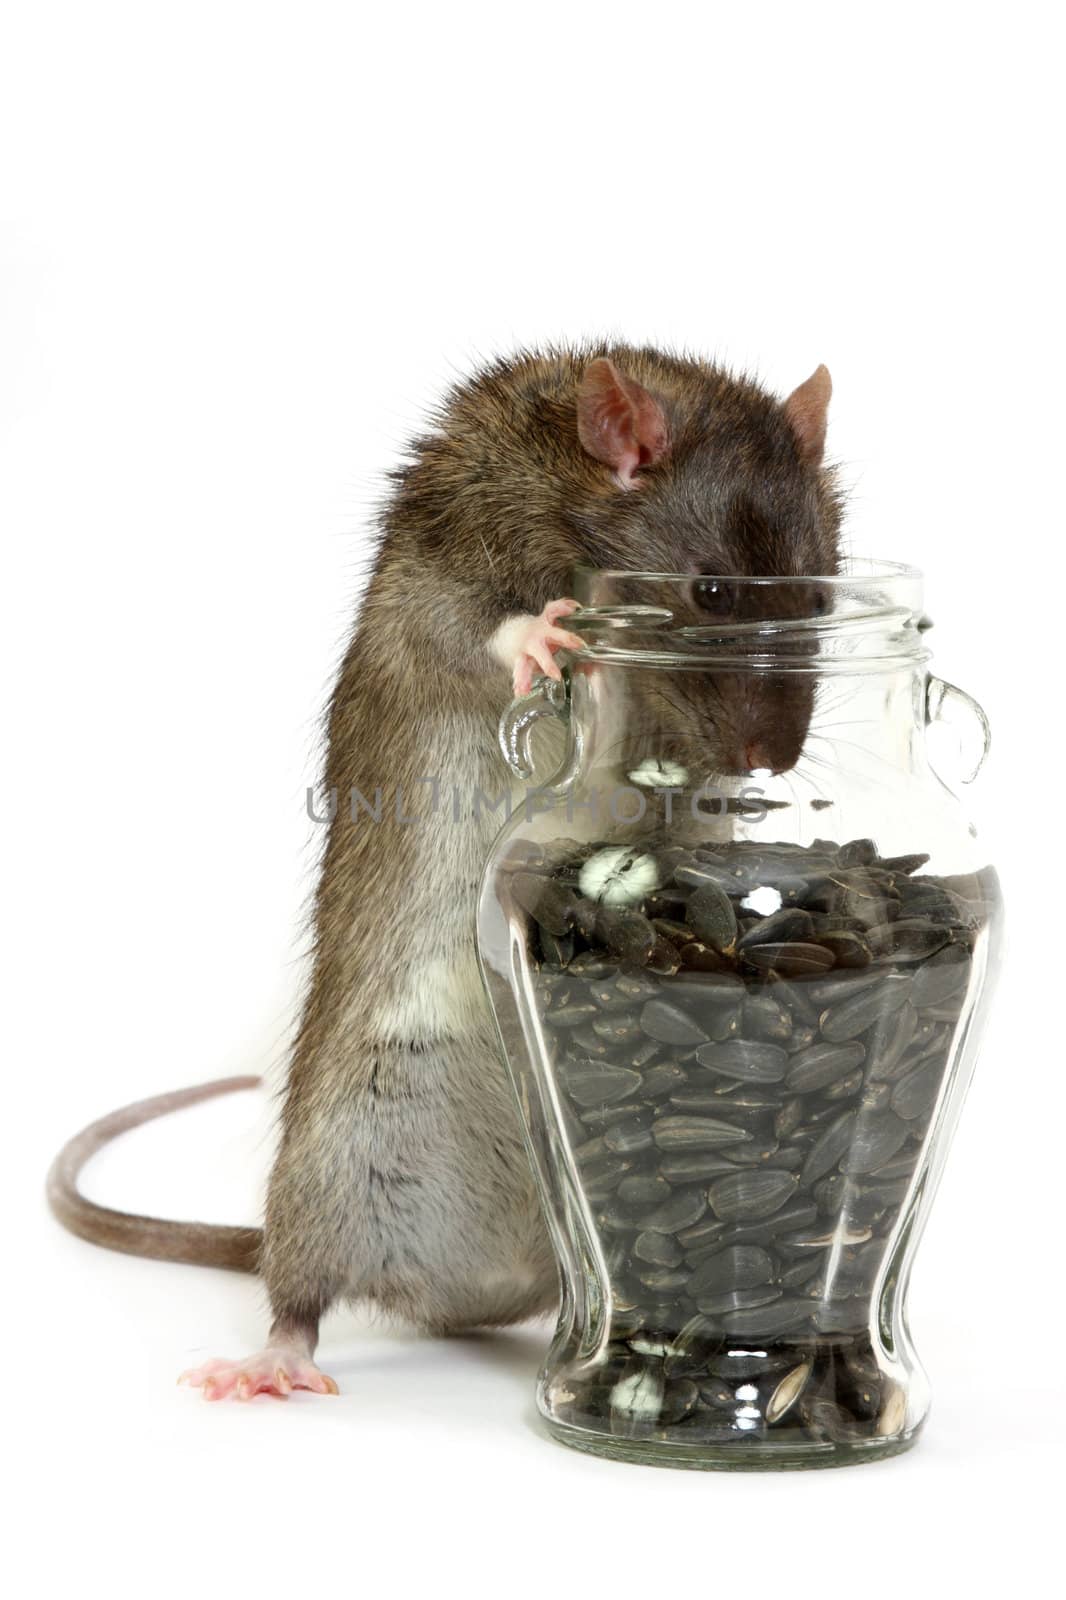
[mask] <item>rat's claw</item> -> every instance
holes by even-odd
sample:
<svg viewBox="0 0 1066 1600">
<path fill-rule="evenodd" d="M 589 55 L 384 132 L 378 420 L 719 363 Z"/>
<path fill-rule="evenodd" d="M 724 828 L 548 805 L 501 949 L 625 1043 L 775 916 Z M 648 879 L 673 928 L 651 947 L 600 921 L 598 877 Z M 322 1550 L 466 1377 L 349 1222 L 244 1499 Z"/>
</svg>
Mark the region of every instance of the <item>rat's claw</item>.
<svg viewBox="0 0 1066 1600">
<path fill-rule="evenodd" d="M 555 648 L 565 648 L 571 650 L 579 650 L 584 648 L 585 642 L 581 637 L 574 633 L 554 626 L 550 626 L 544 630 L 543 638 L 546 643 Z"/>
<path fill-rule="evenodd" d="M 201 1367 L 185 1370 L 178 1378 L 179 1385 L 200 1388 L 204 1400 L 213 1401 L 223 1399 L 233 1390 L 241 1370 L 238 1364 L 217 1359 L 206 1362 Z"/>
<path fill-rule="evenodd" d="M 297 1388 L 320 1394 L 338 1395 L 339 1390 L 334 1380 L 319 1370 L 311 1360 L 295 1351 L 274 1347 L 242 1362 L 213 1360 L 182 1374 L 178 1382 L 199 1388 L 205 1400 L 218 1401 L 232 1394 L 238 1401 L 247 1402 L 262 1393 L 285 1399 Z"/>
</svg>

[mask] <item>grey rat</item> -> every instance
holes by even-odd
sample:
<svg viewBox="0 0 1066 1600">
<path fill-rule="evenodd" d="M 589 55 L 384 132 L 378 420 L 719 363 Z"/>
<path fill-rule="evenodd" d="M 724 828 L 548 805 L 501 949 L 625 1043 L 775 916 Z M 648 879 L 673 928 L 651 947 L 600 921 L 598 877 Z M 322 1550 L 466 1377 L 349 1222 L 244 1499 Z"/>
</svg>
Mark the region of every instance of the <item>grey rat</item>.
<svg viewBox="0 0 1066 1600">
<path fill-rule="evenodd" d="M 568 576 L 575 565 L 693 574 L 693 604 L 713 613 L 729 606 L 728 575 L 814 576 L 837 571 L 842 497 L 823 456 L 830 378 L 822 366 L 782 403 L 752 381 L 703 362 L 644 348 L 605 343 L 502 359 L 454 389 L 398 471 L 382 513 L 374 568 L 329 708 L 325 790 L 338 793 L 316 894 L 311 979 L 291 1057 L 263 1232 L 129 1216 L 92 1205 L 77 1191 L 78 1168 L 105 1139 L 154 1115 L 256 1080 L 229 1080 L 141 1103 L 94 1124 L 61 1152 L 48 1179 L 52 1209 L 73 1232 L 116 1249 L 262 1272 L 274 1314 L 265 1350 L 246 1361 L 212 1361 L 183 1376 L 210 1398 L 337 1388 L 313 1363 L 320 1318 L 336 1300 L 368 1300 L 435 1333 L 515 1322 L 553 1307 L 559 1282 L 475 957 L 475 892 L 499 817 L 432 806 L 430 794 L 497 794 L 506 778 L 497 741 L 497 724 L 512 692 L 526 691 L 535 672 L 559 677 L 555 651 L 582 645 L 566 625 Z M 811 704 L 766 698 L 719 707 L 718 748 L 732 770 L 792 766 L 806 734 Z M 380 821 L 349 811 L 351 791 L 368 800 L 381 791 Z"/>
</svg>

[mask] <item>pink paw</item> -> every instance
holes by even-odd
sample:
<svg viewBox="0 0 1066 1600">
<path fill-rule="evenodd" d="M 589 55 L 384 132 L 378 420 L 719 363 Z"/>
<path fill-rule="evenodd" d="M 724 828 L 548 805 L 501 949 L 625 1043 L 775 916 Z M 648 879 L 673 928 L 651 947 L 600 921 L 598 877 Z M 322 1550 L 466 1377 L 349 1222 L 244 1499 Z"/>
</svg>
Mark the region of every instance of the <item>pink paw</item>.
<svg viewBox="0 0 1066 1600">
<path fill-rule="evenodd" d="M 295 1389 L 305 1389 L 316 1393 L 336 1395 L 340 1392 L 334 1380 L 321 1372 L 310 1359 L 282 1347 L 268 1348 L 242 1362 L 215 1359 L 182 1373 L 178 1380 L 179 1384 L 200 1388 L 204 1399 L 210 1401 L 222 1400 L 232 1393 L 239 1400 L 250 1400 L 259 1392 L 285 1398 Z"/>
<path fill-rule="evenodd" d="M 554 659 L 554 652 L 561 648 L 582 649 L 585 642 L 577 635 L 555 625 L 558 618 L 566 616 L 579 608 L 578 603 L 572 599 L 562 598 L 548 603 L 539 617 L 531 620 L 517 637 L 513 675 L 514 694 L 521 695 L 529 692 L 534 674 L 540 672 L 551 678 L 561 679 L 561 672 Z"/>
</svg>

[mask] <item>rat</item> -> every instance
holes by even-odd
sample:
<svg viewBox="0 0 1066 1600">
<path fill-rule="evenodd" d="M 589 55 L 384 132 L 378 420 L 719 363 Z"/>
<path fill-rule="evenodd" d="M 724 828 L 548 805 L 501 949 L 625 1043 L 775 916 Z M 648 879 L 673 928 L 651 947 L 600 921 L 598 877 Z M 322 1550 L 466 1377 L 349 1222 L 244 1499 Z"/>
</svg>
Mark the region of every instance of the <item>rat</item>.
<svg viewBox="0 0 1066 1600">
<path fill-rule="evenodd" d="M 496 729 L 511 696 L 529 692 L 534 676 L 561 677 L 557 651 L 582 649 L 566 590 L 573 566 L 692 574 L 694 605 L 713 616 L 729 610 L 729 576 L 828 576 L 838 569 L 842 497 L 824 449 L 831 377 L 822 365 L 783 401 L 715 364 L 644 347 L 605 342 L 499 359 L 453 390 L 397 471 L 380 517 L 374 566 L 329 707 L 324 787 L 336 796 L 315 897 L 311 977 L 291 1053 L 262 1231 L 136 1217 L 94 1205 L 77 1190 L 79 1168 L 104 1141 L 153 1116 L 259 1080 L 229 1079 L 141 1102 L 90 1126 L 58 1155 L 48 1181 L 56 1216 L 81 1237 L 132 1253 L 261 1272 L 273 1317 L 264 1350 L 246 1359 L 209 1361 L 181 1376 L 208 1399 L 338 1389 L 314 1361 L 321 1317 L 334 1302 L 366 1300 L 436 1335 L 511 1323 L 550 1311 L 558 1301 L 558 1274 L 476 958 L 474 928 L 477 886 L 498 822 L 489 808 L 453 819 L 446 806 L 428 817 L 430 791 L 496 794 L 505 778 Z M 810 704 L 737 703 L 728 732 L 733 770 L 788 770 L 803 748 Z M 420 814 L 416 827 L 393 797 Z"/>
</svg>

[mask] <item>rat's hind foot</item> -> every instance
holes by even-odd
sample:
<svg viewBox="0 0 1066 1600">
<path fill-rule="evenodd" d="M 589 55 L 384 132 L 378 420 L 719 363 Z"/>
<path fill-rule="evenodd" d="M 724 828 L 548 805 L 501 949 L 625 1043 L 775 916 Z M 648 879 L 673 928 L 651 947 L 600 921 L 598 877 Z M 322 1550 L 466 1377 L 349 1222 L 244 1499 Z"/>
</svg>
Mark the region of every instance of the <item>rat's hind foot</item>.
<svg viewBox="0 0 1066 1600">
<path fill-rule="evenodd" d="M 504 645 L 513 662 L 513 678 L 514 694 L 521 695 L 529 692 L 534 674 L 539 672 L 555 679 L 561 678 L 561 672 L 554 660 L 554 652 L 561 648 L 574 650 L 583 648 L 584 641 L 578 636 L 556 625 L 559 619 L 578 609 L 578 603 L 570 598 L 548 602 L 540 616 L 516 619 L 499 630 L 514 629 Z"/>
<path fill-rule="evenodd" d="M 320 1394 L 339 1394 L 338 1386 L 332 1378 L 322 1373 L 308 1357 L 286 1347 L 268 1347 L 261 1352 L 242 1362 L 215 1359 L 182 1373 L 178 1380 L 179 1384 L 200 1388 L 204 1399 L 210 1401 L 221 1400 L 232 1394 L 239 1400 L 250 1400 L 259 1392 L 285 1398 L 296 1388 Z"/>
</svg>

